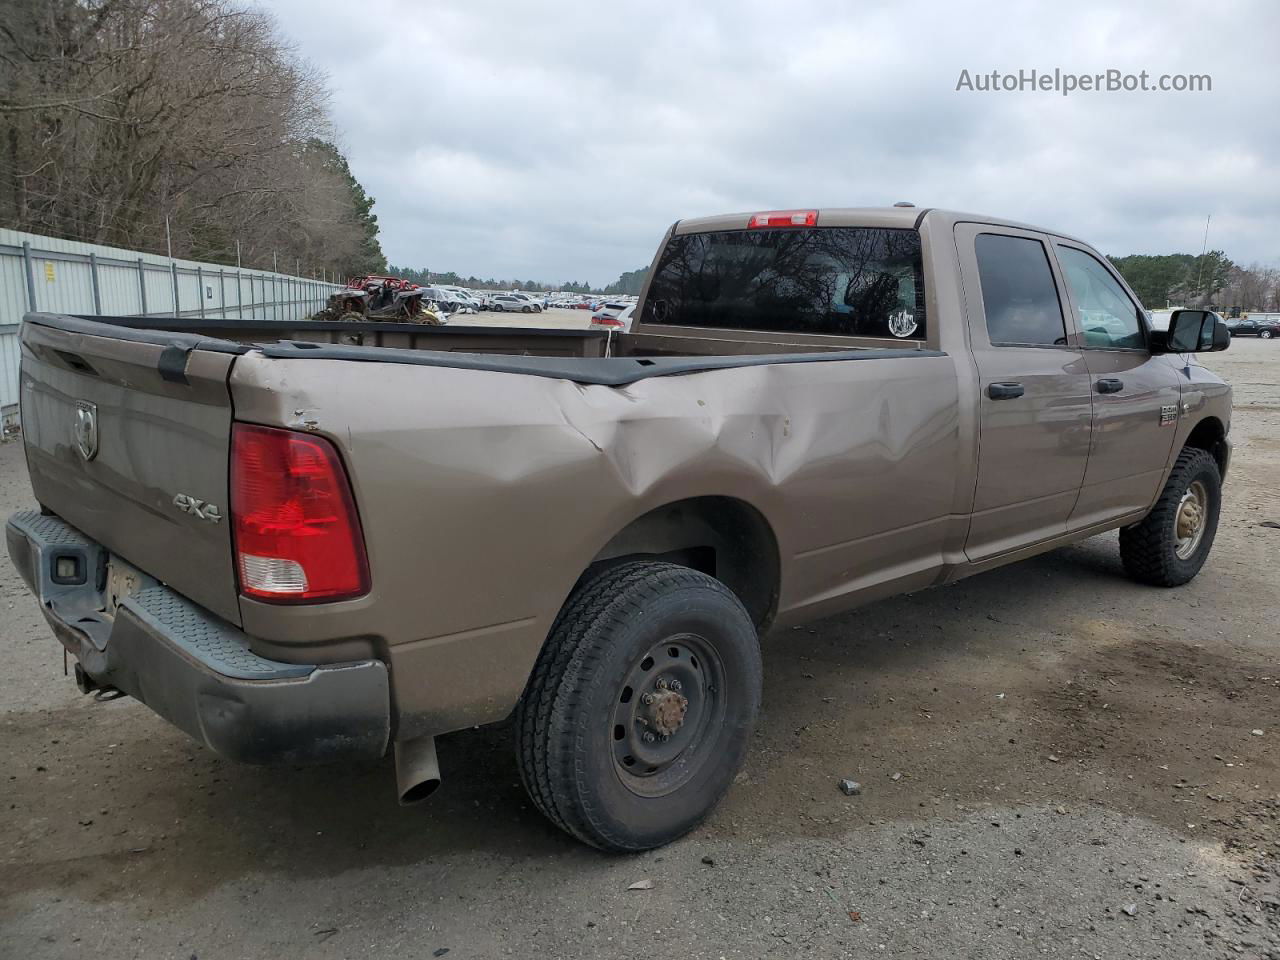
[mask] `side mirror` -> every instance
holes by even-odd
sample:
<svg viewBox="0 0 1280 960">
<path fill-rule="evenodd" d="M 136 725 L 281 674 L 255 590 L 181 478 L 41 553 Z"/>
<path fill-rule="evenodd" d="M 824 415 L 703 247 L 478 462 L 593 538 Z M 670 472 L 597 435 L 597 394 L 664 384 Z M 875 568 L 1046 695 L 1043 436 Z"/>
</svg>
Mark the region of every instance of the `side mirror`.
<svg viewBox="0 0 1280 960">
<path fill-rule="evenodd" d="M 1173 311 L 1171 315 L 1168 329 L 1164 336 L 1164 352 L 1179 353 L 1219 351 L 1228 349 L 1231 336 L 1226 324 L 1213 311 L 1182 309 Z"/>
</svg>

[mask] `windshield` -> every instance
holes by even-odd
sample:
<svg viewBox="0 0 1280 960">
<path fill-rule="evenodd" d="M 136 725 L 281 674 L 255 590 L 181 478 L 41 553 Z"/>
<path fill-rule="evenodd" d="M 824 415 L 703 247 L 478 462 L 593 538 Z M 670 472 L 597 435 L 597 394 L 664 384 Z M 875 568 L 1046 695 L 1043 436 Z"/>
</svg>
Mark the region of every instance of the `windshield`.
<svg viewBox="0 0 1280 960">
<path fill-rule="evenodd" d="M 926 334 L 921 244 L 915 230 L 853 227 L 724 231 L 673 236 L 662 255 L 645 302 L 642 318 L 643 323 L 709 328 L 922 340 Z"/>
</svg>

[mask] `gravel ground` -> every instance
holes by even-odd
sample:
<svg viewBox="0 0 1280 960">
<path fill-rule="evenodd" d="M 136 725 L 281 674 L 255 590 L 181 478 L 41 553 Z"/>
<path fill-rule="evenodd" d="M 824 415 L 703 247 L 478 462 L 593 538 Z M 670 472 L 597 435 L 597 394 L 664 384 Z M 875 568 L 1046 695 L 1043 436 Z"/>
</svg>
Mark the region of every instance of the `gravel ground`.
<svg viewBox="0 0 1280 960">
<path fill-rule="evenodd" d="M 1280 520 L 1280 346 L 1241 340 L 1208 362 L 1236 384 L 1235 457 L 1215 553 L 1197 581 L 1173 592 L 1142 588 L 1121 577 L 1113 534 L 957 584 L 895 599 L 765 640 L 766 703 L 755 747 L 736 786 L 704 828 L 664 850 L 633 857 L 604 857 L 564 838 L 534 812 L 518 786 L 508 727 L 493 727 L 441 739 L 445 787 L 426 807 L 396 807 L 390 763 L 351 769 L 259 769 L 221 762 L 131 700 L 94 704 L 63 677 L 61 652 L 7 560 L 0 560 L 0 640 L 7 657 L 0 697 L 0 958 L 167 957 L 631 957 L 655 951 L 689 957 L 1280 957 L 1280 563 L 1280 530 L 1259 523 Z M 19 444 L 0 444 L 0 511 L 31 503 Z M 848 798 L 836 788 L 842 776 L 862 782 L 862 793 Z"/>
</svg>

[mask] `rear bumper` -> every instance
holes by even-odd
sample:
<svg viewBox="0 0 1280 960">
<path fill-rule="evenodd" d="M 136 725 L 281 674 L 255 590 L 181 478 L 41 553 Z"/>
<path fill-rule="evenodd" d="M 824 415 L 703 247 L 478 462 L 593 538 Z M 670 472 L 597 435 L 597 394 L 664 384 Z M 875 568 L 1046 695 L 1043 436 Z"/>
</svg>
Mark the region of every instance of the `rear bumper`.
<svg viewBox="0 0 1280 960">
<path fill-rule="evenodd" d="M 113 686 L 135 698 L 222 756 L 250 763 L 317 763 L 379 758 L 386 752 L 390 736 L 390 703 L 387 666 L 378 659 L 316 666 L 268 660 L 252 652 L 246 634 L 146 575 L 135 574 L 136 589 L 111 612 L 106 590 L 107 551 L 58 518 L 29 511 L 11 515 L 5 529 L 9 555 L 25 582 L 37 596 L 56 637 L 98 685 Z M 71 578 L 55 576 L 58 557 L 76 558 L 77 571 Z"/>
</svg>

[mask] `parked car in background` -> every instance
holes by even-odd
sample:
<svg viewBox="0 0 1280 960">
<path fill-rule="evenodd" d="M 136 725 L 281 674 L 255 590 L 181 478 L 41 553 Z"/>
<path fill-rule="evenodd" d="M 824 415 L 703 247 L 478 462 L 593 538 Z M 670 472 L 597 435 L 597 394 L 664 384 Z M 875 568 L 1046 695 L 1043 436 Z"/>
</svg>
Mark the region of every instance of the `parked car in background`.
<svg viewBox="0 0 1280 960">
<path fill-rule="evenodd" d="M 536 312 L 542 312 L 543 307 L 540 299 L 536 299 L 530 294 L 519 292 L 514 292 L 510 295 L 527 304 Z"/>
<path fill-rule="evenodd" d="M 1280 314 L 1253 314 L 1235 318 L 1227 319 L 1225 323 L 1232 336 L 1256 336 L 1262 339 L 1269 339 L 1280 336 Z"/>
<path fill-rule="evenodd" d="M 535 311 L 535 305 L 527 299 L 514 294 L 498 294 L 493 297 L 492 308 L 496 312 L 517 312 L 530 313 Z"/>
</svg>

